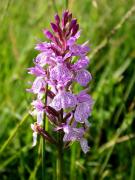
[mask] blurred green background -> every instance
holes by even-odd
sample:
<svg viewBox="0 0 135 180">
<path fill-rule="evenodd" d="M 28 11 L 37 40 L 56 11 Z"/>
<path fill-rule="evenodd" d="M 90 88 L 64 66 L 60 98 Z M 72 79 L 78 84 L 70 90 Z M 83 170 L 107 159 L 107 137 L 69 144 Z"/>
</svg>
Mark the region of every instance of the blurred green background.
<svg viewBox="0 0 135 180">
<path fill-rule="evenodd" d="M 61 0 L 7 0 L 0 0 L 0 70 L 0 164 L 0 180 L 41 180 L 41 150 L 39 145 L 32 149 L 32 132 L 29 125 L 34 121 L 28 114 L 30 107 L 30 102 L 35 97 L 24 90 L 29 87 L 28 82 L 33 78 L 27 72 L 26 68 L 33 66 L 32 60 L 39 53 L 34 50 L 35 45 L 39 39 L 45 42 L 45 38 L 41 30 L 49 27 L 50 21 L 53 21 L 53 16 L 57 10 L 60 15 L 67 5 L 69 9 L 78 20 L 83 31 L 80 40 L 82 42 L 89 40 L 91 45 L 90 60 L 91 61 L 89 69 L 92 72 L 93 80 L 90 85 L 92 96 L 95 102 L 93 110 L 92 117 L 90 117 L 91 127 L 87 136 L 91 149 L 87 156 L 83 154 L 78 144 L 74 143 L 64 154 L 65 168 L 65 180 L 93 180 L 97 179 L 128 180 L 135 180 L 135 133 L 134 131 L 135 123 L 134 119 L 135 115 L 135 97 L 134 95 L 135 87 L 135 0 L 72 0 L 67 1 Z M 47 143 L 46 150 L 46 180 L 56 179 L 56 174 L 55 170 L 56 162 L 56 149 L 51 145 Z M 130 12 L 125 20 L 125 15 L 131 8 Z M 99 52 L 97 46 L 102 47 Z"/>
</svg>

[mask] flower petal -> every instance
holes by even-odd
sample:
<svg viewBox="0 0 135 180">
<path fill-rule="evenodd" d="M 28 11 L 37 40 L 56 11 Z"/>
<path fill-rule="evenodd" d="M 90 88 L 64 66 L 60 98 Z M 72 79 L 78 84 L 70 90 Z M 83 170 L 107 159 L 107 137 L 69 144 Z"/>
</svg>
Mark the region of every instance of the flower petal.
<svg viewBox="0 0 135 180">
<path fill-rule="evenodd" d="M 75 95 L 72 94 L 72 93 L 64 91 L 60 92 L 54 97 L 54 98 L 51 104 L 49 105 L 52 107 L 57 110 L 59 110 L 63 108 L 64 109 L 75 107 L 77 103 L 77 99 L 76 99 Z"/>
<path fill-rule="evenodd" d="M 59 85 L 60 84 L 64 84 L 71 80 L 72 78 L 72 74 L 70 70 L 66 67 L 66 65 L 61 64 L 57 64 L 57 66 L 56 66 L 52 69 L 50 71 L 50 78 L 53 80 L 57 81 Z"/>
<path fill-rule="evenodd" d="M 37 124 L 42 125 L 43 121 L 43 117 L 44 113 L 43 111 L 39 111 L 37 114 Z"/>
<path fill-rule="evenodd" d="M 89 73 L 90 72 L 84 69 L 82 70 L 80 70 L 78 71 L 76 76 L 75 79 L 80 85 L 85 86 L 87 85 L 92 78 L 91 74 Z"/>
<path fill-rule="evenodd" d="M 45 80 L 41 77 L 37 77 L 33 83 L 32 88 L 31 89 L 33 93 L 37 94 L 41 92 L 42 90 L 42 88 L 43 90 L 46 84 Z"/>
<path fill-rule="evenodd" d="M 74 116 L 74 117 L 77 122 L 84 123 L 86 119 L 90 116 L 91 111 L 91 107 L 89 103 L 87 102 L 82 102 L 84 103 L 79 103 L 77 106 Z"/>
<path fill-rule="evenodd" d="M 72 67 L 75 71 L 78 70 L 83 69 L 81 68 L 86 68 L 88 66 L 89 62 L 89 60 L 87 56 L 85 57 L 84 57 L 80 59 L 75 63 L 74 63 Z"/>
<path fill-rule="evenodd" d="M 68 129 L 67 133 L 66 131 L 64 137 L 63 136 L 63 141 L 73 141 L 78 140 L 78 141 L 83 137 L 84 133 L 84 128 L 73 128 L 69 126 Z"/>
<path fill-rule="evenodd" d="M 33 142 L 32 146 L 35 146 L 37 143 L 37 132 L 33 132 Z"/>
<path fill-rule="evenodd" d="M 86 139 L 82 138 L 80 141 L 80 144 L 82 149 L 85 154 L 89 151 L 90 147 L 89 149 L 88 143 Z"/>
</svg>

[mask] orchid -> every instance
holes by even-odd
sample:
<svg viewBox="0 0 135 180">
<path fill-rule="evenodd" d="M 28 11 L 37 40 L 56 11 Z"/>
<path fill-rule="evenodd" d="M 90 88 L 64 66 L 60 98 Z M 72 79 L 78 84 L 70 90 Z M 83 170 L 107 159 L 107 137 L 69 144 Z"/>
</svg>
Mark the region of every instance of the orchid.
<svg viewBox="0 0 135 180">
<path fill-rule="evenodd" d="M 36 100 L 32 101 L 33 111 L 30 113 L 34 116 L 36 116 L 36 120 L 35 124 L 32 124 L 31 127 L 33 131 L 33 145 L 36 145 L 36 139 L 38 134 L 41 135 L 49 141 L 57 145 L 58 144 L 57 140 L 54 140 L 49 133 L 45 131 L 42 127 L 45 113 L 54 128 L 52 129 L 57 133 L 62 133 L 63 147 L 65 147 L 64 144 L 70 144 L 70 142 L 78 141 L 79 142 L 84 153 L 88 153 L 89 149 L 88 143 L 85 137 L 85 134 L 89 127 L 88 117 L 90 116 L 92 110 L 92 106 L 93 102 L 91 97 L 88 93 L 88 83 L 91 81 L 92 77 L 89 71 L 86 69 L 89 63 L 89 59 L 87 55 L 89 51 L 88 42 L 83 43 L 81 45 L 77 43 L 78 38 L 80 37 L 79 24 L 77 23 L 77 19 L 72 18 L 72 14 L 68 11 L 64 11 L 61 21 L 58 14 L 55 15 L 55 22 L 51 24 L 52 32 L 48 30 L 43 30 L 43 32 L 49 41 L 50 42 L 41 42 L 36 45 L 35 49 L 40 52 L 34 60 L 34 67 L 28 68 L 28 73 L 34 75 L 36 80 L 32 83 L 32 87 L 28 90 L 36 95 Z M 74 84 L 76 83 L 81 86 L 85 89 L 76 94 L 74 90 Z M 45 96 L 47 97 L 45 104 Z"/>
</svg>

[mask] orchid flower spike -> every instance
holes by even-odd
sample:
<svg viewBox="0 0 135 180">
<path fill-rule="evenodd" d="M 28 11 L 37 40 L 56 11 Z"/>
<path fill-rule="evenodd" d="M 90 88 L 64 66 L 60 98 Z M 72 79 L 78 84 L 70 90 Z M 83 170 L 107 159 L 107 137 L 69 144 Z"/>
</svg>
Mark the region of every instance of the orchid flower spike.
<svg viewBox="0 0 135 180">
<path fill-rule="evenodd" d="M 79 142 L 84 153 L 88 153 L 89 149 L 88 143 L 85 137 L 86 132 L 91 124 L 88 121 L 88 119 L 91 114 L 93 102 L 91 96 L 87 92 L 87 87 L 89 86 L 89 82 L 93 79 L 91 75 L 87 68 L 89 64 L 89 59 L 87 55 L 90 49 L 87 44 L 87 42 L 82 44 L 78 44 L 77 41 L 80 36 L 79 25 L 76 18 L 72 18 L 72 14 L 68 11 L 64 11 L 61 19 L 57 13 L 55 16 L 55 21 L 51 23 L 51 31 L 46 29 L 42 31 L 49 41 L 50 42 L 42 42 L 36 45 L 35 49 L 40 52 L 34 60 L 34 67 L 28 68 L 28 73 L 34 75 L 35 79 L 31 87 L 28 91 L 32 92 L 37 98 L 32 102 L 33 110 L 31 114 L 36 118 L 36 125 L 31 125 L 33 132 L 33 145 L 37 144 L 36 143 L 37 135 L 41 135 L 45 138 L 52 143 L 57 144 L 56 140 L 48 133 L 42 129 L 42 124 L 45 112 L 49 120 L 49 121 L 54 128 L 51 129 L 58 133 L 63 133 L 63 143 L 70 144 L 70 142 L 77 141 Z M 77 94 L 75 94 L 73 83 L 81 86 L 85 89 Z M 47 97 L 47 101 L 45 105 L 44 101 L 45 96 Z M 48 89 L 45 88 L 47 84 Z"/>
</svg>

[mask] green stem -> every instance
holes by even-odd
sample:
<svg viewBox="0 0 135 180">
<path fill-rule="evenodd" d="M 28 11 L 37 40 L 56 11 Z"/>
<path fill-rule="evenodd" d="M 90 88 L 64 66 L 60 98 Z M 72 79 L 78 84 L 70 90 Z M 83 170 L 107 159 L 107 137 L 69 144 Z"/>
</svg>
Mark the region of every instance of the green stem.
<svg viewBox="0 0 135 180">
<path fill-rule="evenodd" d="M 64 173 L 64 169 L 63 158 L 63 132 L 59 132 L 58 139 L 58 144 L 59 142 L 58 146 L 58 150 L 57 163 L 57 180 L 63 180 L 64 178 L 63 179 L 64 175 L 63 177 Z M 59 119 L 60 122 L 63 122 L 63 109 L 61 109 Z"/>
<path fill-rule="evenodd" d="M 58 153 L 57 164 L 57 180 L 63 180 L 63 168 L 64 170 L 63 163 L 63 147 L 62 136 L 64 135 L 60 134 L 59 139 Z"/>
<path fill-rule="evenodd" d="M 46 139 L 42 138 L 42 180 L 45 180 L 45 140 Z M 48 85 L 46 85 L 45 92 L 45 100 L 44 104 L 47 105 L 47 95 Z M 44 112 L 43 124 L 43 128 L 45 131 L 46 127 L 45 128 L 46 121 L 46 115 Z"/>
<path fill-rule="evenodd" d="M 42 180 L 45 180 L 45 141 L 43 137 L 42 140 Z"/>
</svg>

